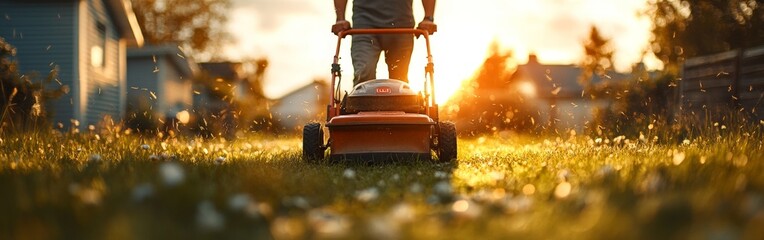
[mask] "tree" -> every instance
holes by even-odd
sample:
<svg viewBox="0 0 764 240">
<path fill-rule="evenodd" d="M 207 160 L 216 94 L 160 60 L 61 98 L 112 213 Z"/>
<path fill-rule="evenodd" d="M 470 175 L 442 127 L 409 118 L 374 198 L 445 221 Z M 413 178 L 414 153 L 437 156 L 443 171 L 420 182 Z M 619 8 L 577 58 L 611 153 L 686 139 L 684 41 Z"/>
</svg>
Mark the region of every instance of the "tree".
<svg viewBox="0 0 764 240">
<path fill-rule="evenodd" d="M 678 74 L 681 62 L 686 58 L 715 53 L 735 49 L 746 48 L 764 44 L 764 1 L 760 0 L 652 0 L 648 3 L 650 7 L 647 13 L 653 21 L 651 47 L 656 56 L 664 62 L 666 72 L 674 75 Z"/>
<path fill-rule="evenodd" d="M 220 47 L 229 39 L 224 29 L 230 4 L 229 0 L 132 0 L 133 9 L 142 27 L 146 41 L 151 44 L 173 43 L 179 44 L 187 54 L 193 56 L 198 60 L 207 60 L 214 58 Z"/>
<path fill-rule="evenodd" d="M 68 86 L 60 86 L 56 88 L 45 88 L 58 77 L 55 65 L 44 79 L 39 79 L 37 73 L 23 73 L 19 72 L 17 62 L 15 61 L 16 49 L 10 44 L 0 37 L 0 133 L 6 131 L 27 130 L 37 126 L 47 124 L 46 119 L 47 115 L 45 107 L 45 102 L 50 99 L 54 99 L 59 97 L 69 91 Z"/>
<path fill-rule="evenodd" d="M 592 77 L 596 75 L 601 76 L 605 75 L 607 71 L 613 69 L 613 50 L 610 46 L 610 40 L 600 35 L 599 31 L 595 26 L 591 26 L 589 38 L 583 45 L 585 55 L 581 65 L 582 69 L 582 73 L 579 77 L 579 83 L 585 87 L 590 89 L 590 84 Z"/>
<path fill-rule="evenodd" d="M 245 83 L 241 85 L 244 95 L 237 99 L 237 105 L 239 109 L 238 126 L 252 130 L 266 130 L 272 125 L 269 108 L 269 99 L 265 96 L 263 86 L 266 71 L 269 65 L 269 61 L 265 58 L 260 58 L 256 59 L 242 60 L 247 77 Z"/>
<path fill-rule="evenodd" d="M 511 78 L 513 63 L 511 51 L 502 50 L 498 42 L 493 42 L 489 48 L 488 55 L 480 67 L 472 78 L 463 82 L 460 89 L 444 108 L 445 116 L 449 116 L 455 120 L 461 132 L 471 134 L 489 132 L 496 132 L 504 130 L 532 130 L 538 117 L 528 111 L 522 94 L 512 87 L 513 82 Z"/>
</svg>

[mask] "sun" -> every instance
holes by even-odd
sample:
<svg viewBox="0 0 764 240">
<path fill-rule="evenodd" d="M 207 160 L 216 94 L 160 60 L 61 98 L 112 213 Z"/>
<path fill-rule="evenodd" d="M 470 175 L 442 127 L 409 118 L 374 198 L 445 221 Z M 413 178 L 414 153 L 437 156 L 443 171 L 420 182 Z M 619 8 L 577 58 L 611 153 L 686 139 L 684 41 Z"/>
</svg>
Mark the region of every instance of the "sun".
<svg viewBox="0 0 764 240">
<path fill-rule="evenodd" d="M 439 104 L 444 104 L 457 92 L 462 85 L 462 82 L 471 78 L 482 63 L 486 56 L 486 51 L 489 45 L 492 40 L 490 36 L 484 36 L 458 33 L 456 32 L 438 32 L 430 37 L 433 60 L 435 67 L 435 90 L 436 102 Z M 426 45 L 423 40 L 417 38 L 409 70 L 409 78 L 413 89 L 418 90 L 423 90 L 424 67 L 427 63 L 426 52 Z"/>
</svg>

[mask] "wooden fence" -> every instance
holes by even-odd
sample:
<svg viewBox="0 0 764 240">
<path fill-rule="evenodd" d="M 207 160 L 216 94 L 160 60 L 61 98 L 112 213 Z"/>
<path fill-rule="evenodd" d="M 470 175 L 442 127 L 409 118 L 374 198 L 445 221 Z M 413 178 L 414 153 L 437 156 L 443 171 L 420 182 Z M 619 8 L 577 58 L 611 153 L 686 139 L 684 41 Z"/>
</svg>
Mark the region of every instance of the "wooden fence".
<svg viewBox="0 0 764 240">
<path fill-rule="evenodd" d="M 736 50 L 705 56 L 697 57 L 686 60 L 683 69 L 683 77 L 679 83 L 681 113 L 698 115 L 702 118 L 709 117 L 723 116 L 732 111 L 738 111 L 760 121 L 764 119 L 764 45 L 744 50 Z"/>
</svg>

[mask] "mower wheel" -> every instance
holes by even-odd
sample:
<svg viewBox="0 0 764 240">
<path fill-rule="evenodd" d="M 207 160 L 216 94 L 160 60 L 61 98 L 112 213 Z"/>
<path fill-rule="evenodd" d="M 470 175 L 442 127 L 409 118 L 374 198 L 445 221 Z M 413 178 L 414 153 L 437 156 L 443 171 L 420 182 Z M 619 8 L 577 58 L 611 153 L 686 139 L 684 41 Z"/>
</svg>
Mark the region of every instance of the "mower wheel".
<svg viewBox="0 0 764 240">
<path fill-rule="evenodd" d="M 304 125 L 303 132 L 303 159 L 308 162 L 315 162 L 319 160 L 323 159 L 325 150 L 323 142 L 324 140 L 323 131 L 322 127 L 320 123 L 309 123 Z"/>
<path fill-rule="evenodd" d="M 453 160 L 457 157 L 457 143 L 456 128 L 453 122 L 439 122 L 438 124 L 439 130 L 437 150 L 438 160 L 441 162 L 449 162 Z"/>
</svg>

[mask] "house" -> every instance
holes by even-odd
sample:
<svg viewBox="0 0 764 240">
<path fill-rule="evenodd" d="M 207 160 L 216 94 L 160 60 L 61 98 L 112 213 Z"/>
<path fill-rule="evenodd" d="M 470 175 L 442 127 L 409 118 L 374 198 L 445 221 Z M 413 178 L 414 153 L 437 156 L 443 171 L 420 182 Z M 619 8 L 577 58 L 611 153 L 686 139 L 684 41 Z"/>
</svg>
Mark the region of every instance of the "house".
<svg viewBox="0 0 764 240">
<path fill-rule="evenodd" d="M 126 75 L 126 50 L 128 46 L 139 46 L 143 44 L 143 36 L 129 0 L 0 0 L 0 12 L 3 16 L 0 20 L 0 36 L 17 48 L 17 59 L 21 72 L 47 73 L 54 69 L 58 71 L 58 80 L 51 84 L 68 86 L 70 91 L 67 95 L 55 100 L 48 105 L 53 122 L 67 123 L 76 122 L 81 126 L 96 125 L 107 115 L 118 121 L 123 117 L 126 101 L 127 86 Z"/>
<path fill-rule="evenodd" d="M 324 119 L 326 115 L 327 106 L 330 102 L 330 86 L 324 81 L 316 80 L 281 97 L 271 108 L 271 112 L 274 124 L 278 126 L 281 130 L 294 131 L 301 129 L 304 124 L 313 121 L 320 121 Z"/>
<path fill-rule="evenodd" d="M 244 63 L 249 67 L 244 81 L 239 82 L 235 87 L 234 95 L 239 109 L 238 113 L 239 130 L 248 131 L 262 131 L 272 129 L 272 125 L 271 116 L 269 108 L 273 102 L 265 96 L 264 91 L 263 84 L 268 63 L 267 59 L 257 59 Z"/>
<path fill-rule="evenodd" d="M 237 97 L 238 86 L 245 82 L 246 76 L 242 63 L 236 62 L 208 62 L 206 63 L 200 63 L 201 75 L 193 87 L 194 94 L 194 114 L 199 119 L 196 124 L 204 135 L 214 135 L 232 137 L 237 126 L 236 116 L 238 108 L 236 99 Z"/>
<path fill-rule="evenodd" d="M 603 98 L 593 99 L 585 92 L 585 87 L 578 81 L 583 69 L 575 65 L 554 65 L 540 64 L 536 55 L 530 55 L 527 63 L 518 67 L 511 77 L 509 82 L 514 85 L 509 88 L 514 88 L 525 97 L 527 105 L 538 113 L 538 118 L 534 121 L 548 124 L 559 130 L 575 130 L 581 133 L 588 122 L 593 120 L 596 109 L 606 108 L 611 101 Z M 606 77 L 600 77 L 595 74 L 589 82 L 593 85 L 598 85 L 611 79 L 618 80 L 625 79 L 627 75 L 612 72 L 608 72 Z"/>
<path fill-rule="evenodd" d="M 127 55 L 127 87 L 127 113 L 126 122 L 148 115 L 154 118 L 149 120 L 166 123 L 175 122 L 186 123 L 190 120 L 188 113 L 193 107 L 193 91 L 192 87 L 195 75 L 199 73 L 199 68 L 193 61 L 185 57 L 183 52 L 175 45 L 156 45 L 150 46 L 128 48 Z M 151 114 L 145 114 L 148 110 Z"/>
</svg>

